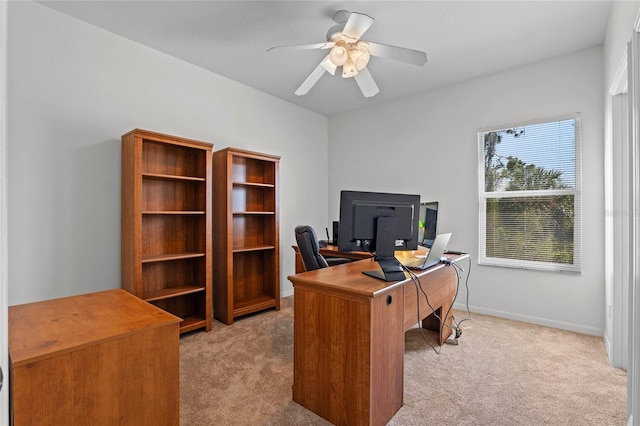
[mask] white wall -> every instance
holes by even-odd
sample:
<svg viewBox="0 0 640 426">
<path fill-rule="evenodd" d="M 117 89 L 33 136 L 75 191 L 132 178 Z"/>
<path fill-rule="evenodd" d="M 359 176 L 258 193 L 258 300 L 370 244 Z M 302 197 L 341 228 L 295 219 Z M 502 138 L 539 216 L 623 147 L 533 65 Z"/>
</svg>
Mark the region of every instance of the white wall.
<svg viewBox="0 0 640 426">
<path fill-rule="evenodd" d="M 282 294 L 291 294 L 292 288 L 286 277 L 294 272 L 293 245 L 293 228 L 302 222 L 323 228 L 327 222 L 327 118 L 69 17 L 33 2 L 9 2 L 8 83 L 8 121 L 9 305 L 120 287 L 120 136 L 135 127 L 212 142 L 215 149 L 233 146 L 282 156 L 280 206 Z"/>
<path fill-rule="evenodd" d="M 496 74 L 329 119 L 329 219 L 337 217 L 340 189 L 347 189 L 419 193 L 424 200 L 440 202 L 439 232 L 453 232 L 450 248 L 469 250 L 474 258 L 469 287 L 469 300 L 472 310 L 594 334 L 602 334 L 604 325 L 604 269 L 601 250 L 604 242 L 602 137 L 603 131 L 602 48 L 593 48 L 567 56 Z M 478 246 L 478 154 L 477 129 L 505 125 L 575 112 L 582 113 L 583 163 L 583 268 L 582 275 L 480 266 L 475 263 Z M 456 307 L 463 307 L 466 292 L 462 289 Z"/>
</svg>

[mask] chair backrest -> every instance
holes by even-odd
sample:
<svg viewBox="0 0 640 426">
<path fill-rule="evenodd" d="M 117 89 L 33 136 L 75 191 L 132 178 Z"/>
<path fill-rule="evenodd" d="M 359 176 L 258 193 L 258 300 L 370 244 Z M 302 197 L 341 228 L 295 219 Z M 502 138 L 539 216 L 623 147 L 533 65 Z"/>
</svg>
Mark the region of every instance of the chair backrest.
<svg viewBox="0 0 640 426">
<path fill-rule="evenodd" d="M 315 231 L 311 226 L 305 225 L 300 225 L 295 228 L 295 235 L 298 248 L 306 271 L 309 271 L 328 267 L 327 261 L 325 259 L 319 252 L 319 243 Z"/>
</svg>

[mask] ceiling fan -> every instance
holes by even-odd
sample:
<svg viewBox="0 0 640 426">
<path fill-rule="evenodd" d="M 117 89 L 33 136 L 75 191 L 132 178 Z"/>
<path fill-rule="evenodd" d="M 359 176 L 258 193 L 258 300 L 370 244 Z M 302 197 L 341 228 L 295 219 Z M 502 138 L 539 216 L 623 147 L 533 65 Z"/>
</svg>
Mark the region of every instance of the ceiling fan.
<svg viewBox="0 0 640 426">
<path fill-rule="evenodd" d="M 362 13 L 340 10 L 334 14 L 333 19 L 336 23 L 327 33 L 327 41 L 318 43 L 280 46 L 270 48 L 267 52 L 275 50 L 287 50 L 330 49 L 329 53 L 302 83 L 294 93 L 300 96 L 306 94 L 326 72 L 334 76 L 338 67 L 342 67 L 342 78 L 348 78 L 353 77 L 365 97 L 372 97 L 378 93 L 379 89 L 367 67 L 371 55 L 395 60 L 421 66 L 427 62 L 427 56 L 425 52 L 361 40 L 362 35 L 371 27 L 375 19 Z"/>
</svg>

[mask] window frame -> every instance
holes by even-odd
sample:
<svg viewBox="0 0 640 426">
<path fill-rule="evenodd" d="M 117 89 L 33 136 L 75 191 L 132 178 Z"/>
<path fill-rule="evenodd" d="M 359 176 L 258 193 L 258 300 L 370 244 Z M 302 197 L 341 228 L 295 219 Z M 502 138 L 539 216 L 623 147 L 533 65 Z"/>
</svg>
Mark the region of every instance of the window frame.
<svg viewBox="0 0 640 426">
<path fill-rule="evenodd" d="M 559 272 L 567 272 L 581 274 L 582 268 L 582 160 L 581 152 L 582 148 L 582 125 L 580 112 L 541 119 L 532 120 L 509 125 L 495 126 L 479 129 L 477 133 L 478 141 L 478 190 L 479 198 L 478 263 L 482 265 Z M 485 192 L 485 169 L 484 134 L 488 132 L 495 132 L 508 129 L 524 127 L 547 123 L 557 122 L 567 120 L 575 120 L 575 188 L 567 189 Z M 574 195 L 573 264 L 566 264 L 551 262 L 533 261 L 492 257 L 487 256 L 486 249 L 486 205 L 488 199 L 511 198 L 525 198 L 540 196 L 556 196 L 559 195 Z"/>
</svg>

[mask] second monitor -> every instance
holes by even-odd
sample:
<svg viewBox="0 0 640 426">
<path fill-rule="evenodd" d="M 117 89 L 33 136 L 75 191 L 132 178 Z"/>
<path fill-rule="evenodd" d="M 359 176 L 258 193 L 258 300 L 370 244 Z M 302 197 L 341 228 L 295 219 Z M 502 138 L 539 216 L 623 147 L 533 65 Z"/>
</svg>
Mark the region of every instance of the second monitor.
<svg viewBox="0 0 640 426">
<path fill-rule="evenodd" d="M 436 202 L 421 202 L 420 207 L 419 234 L 419 244 L 430 249 L 437 234 L 438 204 L 437 200 Z"/>
</svg>

